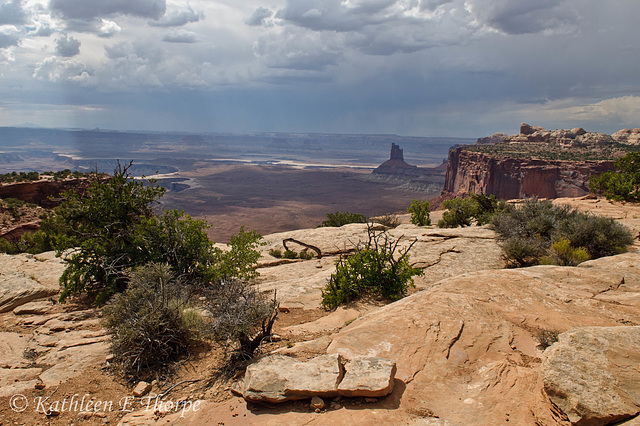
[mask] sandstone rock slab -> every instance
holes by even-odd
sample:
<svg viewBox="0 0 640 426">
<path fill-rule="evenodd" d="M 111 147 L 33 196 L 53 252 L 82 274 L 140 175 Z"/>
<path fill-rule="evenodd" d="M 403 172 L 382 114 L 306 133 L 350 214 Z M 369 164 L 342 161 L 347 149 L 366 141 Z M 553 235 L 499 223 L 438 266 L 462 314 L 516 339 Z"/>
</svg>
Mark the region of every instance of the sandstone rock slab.
<svg viewBox="0 0 640 426">
<path fill-rule="evenodd" d="M 38 358 L 35 363 L 45 365 L 52 365 L 52 367 L 46 370 L 40 375 L 40 379 L 45 383 L 47 387 L 54 387 L 70 378 L 78 376 L 88 369 L 93 368 L 97 368 L 102 365 L 109 349 L 109 344 L 106 342 L 99 342 L 95 343 L 71 347 L 67 349 L 56 351 L 52 351 Z"/>
<path fill-rule="evenodd" d="M 13 368 L 15 369 L 0 368 L 0 397 L 4 397 L 19 393 L 28 389 L 33 389 L 37 382 L 37 378 L 43 369 L 39 368 Z"/>
<path fill-rule="evenodd" d="M 344 366 L 345 372 L 343 379 L 338 386 L 338 394 L 345 396 L 350 396 L 379 397 L 388 395 L 393 391 L 396 368 L 396 364 L 393 360 L 375 357 L 363 357 L 347 361 Z"/>
<path fill-rule="evenodd" d="M 577 424 L 604 425 L 634 417 L 640 413 L 640 326 L 622 326 L 618 327 L 589 327 L 573 329 L 559 336 L 559 341 L 547 349 L 542 367 L 544 389 L 554 403 L 564 411 L 572 422 Z"/>
<path fill-rule="evenodd" d="M 7 312 L 12 310 L 17 307 L 33 300 L 50 296 L 57 294 L 58 290 L 54 290 L 44 286 L 33 280 L 16 274 L 8 275 L 2 275 L 0 278 L 0 313 Z"/>
<path fill-rule="evenodd" d="M 274 355 L 266 357 L 248 367 L 245 375 L 243 396 L 248 400 L 253 401 L 280 402 L 307 398 L 315 396 L 326 397 L 337 396 L 337 386 L 342 378 L 343 372 L 339 354 L 320 356 L 306 362 L 302 362 L 290 357 L 282 355 Z"/>
<path fill-rule="evenodd" d="M 308 361 L 300 361 L 292 357 L 276 354 L 264 358 L 248 367 L 244 381 L 243 397 L 251 401 L 280 402 L 307 398 L 316 396 L 321 397 L 348 396 L 379 397 L 388 395 L 393 390 L 396 366 L 393 360 L 371 357 L 361 357 L 344 362 L 339 354 L 318 356 Z"/>
<path fill-rule="evenodd" d="M 41 315 L 51 313 L 54 307 L 53 303 L 48 300 L 40 300 L 26 303 L 13 309 L 13 313 L 16 315 Z"/>
</svg>

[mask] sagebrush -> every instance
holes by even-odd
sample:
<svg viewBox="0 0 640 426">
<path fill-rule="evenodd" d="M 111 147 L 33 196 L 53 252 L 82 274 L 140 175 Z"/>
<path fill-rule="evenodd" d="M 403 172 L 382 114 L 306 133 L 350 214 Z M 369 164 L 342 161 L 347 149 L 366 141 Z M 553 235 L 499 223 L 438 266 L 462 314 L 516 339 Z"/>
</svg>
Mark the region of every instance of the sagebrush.
<svg viewBox="0 0 640 426">
<path fill-rule="evenodd" d="M 517 205 L 509 205 L 500 213 L 493 217 L 492 224 L 502 241 L 504 254 L 509 265 L 517 267 L 535 265 L 542 262 L 566 265 L 575 265 L 585 260 L 623 253 L 634 241 L 628 229 L 613 219 L 581 212 L 568 206 L 556 206 L 549 200 L 528 199 Z"/>
<path fill-rule="evenodd" d="M 187 352 L 190 343 L 201 336 L 204 330 L 204 321 L 190 303 L 190 287 L 176 280 L 167 264 L 155 263 L 139 267 L 129 272 L 129 285 L 124 292 L 114 295 L 103 308 L 103 324 L 111 336 L 111 350 L 115 355 L 125 373 L 135 378 L 144 378 L 156 370 L 162 370 Z"/>
</svg>

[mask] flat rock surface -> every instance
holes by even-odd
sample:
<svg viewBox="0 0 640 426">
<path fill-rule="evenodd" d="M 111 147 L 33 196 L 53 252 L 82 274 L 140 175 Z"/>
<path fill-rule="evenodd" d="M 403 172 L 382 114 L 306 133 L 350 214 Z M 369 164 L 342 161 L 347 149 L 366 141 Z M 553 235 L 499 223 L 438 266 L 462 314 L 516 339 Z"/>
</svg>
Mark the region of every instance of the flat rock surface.
<svg viewBox="0 0 640 426">
<path fill-rule="evenodd" d="M 578 424 L 601 425 L 613 423 L 633 417 L 640 413 L 640 326 L 623 326 L 621 327 L 589 327 L 573 329 L 560 335 L 558 341 L 545 351 L 542 369 L 545 390 L 553 402 L 567 414 L 571 422 Z"/>
<path fill-rule="evenodd" d="M 357 244 L 368 241 L 366 224 L 349 224 L 338 228 L 320 228 L 294 231 L 266 236 L 259 268 L 260 277 L 258 283 L 263 291 L 276 291 L 282 306 L 309 309 L 318 307 L 321 302 L 321 292 L 335 269 L 335 264 L 340 254 L 352 251 Z M 400 239 L 399 250 L 416 241 L 410 252 L 410 262 L 414 267 L 424 270 L 424 276 L 415 277 L 414 282 L 417 288 L 426 288 L 440 280 L 467 272 L 505 267 L 501 250 L 495 238 L 496 234 L 487 227 L 472 227 L 452 229 L 441 229 L 433 227 L 420 227 L 410 224 L 403 224 L 396 228 L 387 231 L 394 240 Z M 292 238 L 317 247 L 322 251 L 323 257 L 319 259 L 289 261 L 276 259 L 267 253 L 272 248 L 283 250 L 282 239 Z M 298 252 L 304 247 L 293 243 L 287 244 Z"/>
<path fill-rule="evenodd" d="M 511 270 L 483 271 L 465 274 L 439 282 L 427 289 L 357 319 L 332 336 L 327 352 L 343 354 L 347 359 L 359 356 L 379 356 L 397 361 L 397 377 L 404 385 L 397 387 L 389 398 L 401 397 L 399 408 L 412 412 L 418 400 L 424 409 L 453 424 L 493 424 L 509 420 L 515 424 L 555 424 L 563 422 L 561 415 L 554 413 L 544 392 L 540 367 L 542 351 L 538 346 L 537 334 L 543 329 L 563 331 L 576 326 L 617 326 L 625 324 L 640 325 L 640 301 L 636 298 L 640 292 L 636 267 L 640 260 L 637 251 L 596 261 L 582 267 L 541 266 Z M 610 292 L 617 292 L 621 302 L 616 303 L 615 294 L 603 301 L 602 296 Z M 609 264 L 618 265 L 616 269 L 609 268 Z"/>
<path fill-rule="evenodd" d="M 53 256 L 53 251 L 36 256 L 27 254 L 13 255 L 0 254 L 0 313 L 10 311 L 17 307 L 33 300 L 55 295 L 59 290 L 58 280 L 64 268 L 63 262 Z"/>
</svg>

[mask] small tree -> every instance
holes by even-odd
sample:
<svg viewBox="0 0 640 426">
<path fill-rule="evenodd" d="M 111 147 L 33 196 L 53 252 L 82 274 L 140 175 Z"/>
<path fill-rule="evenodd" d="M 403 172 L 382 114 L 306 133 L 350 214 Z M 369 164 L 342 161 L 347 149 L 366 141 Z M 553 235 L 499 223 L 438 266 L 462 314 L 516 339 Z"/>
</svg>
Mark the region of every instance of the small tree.
<svg viewBox="0 0 640 426">
<path fill-rule="evenodd" d="M 453 198 L 455 199 L 445 200 L 442 204 L 444 208 L 449 209 L 443 213 L 443 218 L 439 220 L 437 226 L 440 228 L 454 228 L 460 226 L 470 226 L 473 218 L 477 215 L 478 209 L 478 204 L 473 198 Z"/>
<path fill-rule="evenodd" d="M 611 199 L 619 201 L 640 201 L 640 152 L 632 152 L 614 162 L 615 171 L 609 171 L 604 173 L 599 176 L 593 176 L 590 178 L 589 185 L 591 191 L 597 194 L 604 194 L 607 199 Z"/>
<path fill-rule="evenodd" d="M 420 226 L 427 226 L 431 225 L 430 212 L 430 202 L 425 200 L 421 200 L 415 199 L 407 210 L 408 213 L 411 213 L 410 222 L 415 225 Z"/>
<path fill-rule="evenodd" d="M 63 202 L 55 210 L 55 214 L 44 226 L 54 231 L 54 246 L 60 256 L 68 248 L 76 248 L 66 257 L 67 266 L 60 279 L 64 288 L 61 295 L 62 300 L 74 293 L 86 293 L 95 298 L 97 303 L 102 304 L 114 293 L 124 290 L 128 281 L 127 270 L 137 265 L 142 265 L 150 260 L 142 236 L 143 224 L 153 217 L 152 205 L 164 194 L 164 188 L 144 185 L 143 182 L 132 179 L 128 172 L 130 166 L 123 167 L 119 164 L 112 177 L 105 181 L 97 179 L 82 195 L 72 190 L 63 194 Z"/>
<path fill-rule="evenodd" d="M 215 247 L 206 234 L 207 225 L 205 221 L 195 220 L 181 211 L 169 210 L 158 216 L 153 215 L 152 205 L 164 194 L 164 189 L 153 185 L 144 185 L 141 181 L 132 179 L 128 172 L 128 167 L 118 167 L 110 180 L 98 180 L 82 195 L 75 192 L 66 193 L 62 204 L 55 211 L 55 215 L 43 221 L 43 227 L 51 235 L 58 254 L 62 255 L 66 249 L 72 248 L 70 253 L 66 253 L 67 267 L 61 277 L 62 290 L 61 300 L 73 294 L 88 294 L 98 304 L 102 304 L 114 294 L 123 291 L 129 282 L 128 270 L 152 262 L 168 264 L 177 279 L 193 282 L 211 282 L 230 277 L 248 279 L 257 277 L 256 264 L 260 254 L 256 249 L 262 236 L 254 231 L 245 232 L 243 227 L 239 233 L 231 238 L 228 252 Z"/>
<path fill-rule="evenodd" d="M 227 251 L 216 249 L 215 251 L 213 267 L 214 267 L 214 279 L 221 280 L 232 278 L 236 278 L 244 280 L 249 280 L 257 277 L 258 274 L 256 270 L 257 262 L 260 257 L 260 253 L 257 248 L 261 245 L 262 236 L 256 230 L 245 231 L 243 225 L 237 234 L 231 237 L 228 246 L 231 248 Z"/>
</svg>

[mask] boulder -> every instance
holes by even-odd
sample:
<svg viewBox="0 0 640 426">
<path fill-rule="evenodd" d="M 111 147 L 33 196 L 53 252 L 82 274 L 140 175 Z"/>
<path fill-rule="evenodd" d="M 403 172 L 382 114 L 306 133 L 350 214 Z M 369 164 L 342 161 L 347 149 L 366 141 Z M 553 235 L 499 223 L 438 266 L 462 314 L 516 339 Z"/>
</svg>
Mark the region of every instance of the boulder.
<svg viewBox="0 0 640 426">
<path fill-rule="evenodd" d="M 372 397 L 386 396 L 393 390 L 396 367 L 394 360 L 372 357 L 360 357 L 348 361 L 343 365 L 342 357 L 336 354 L 319 356 L 307 361 L 300 361 L 291 357 L 277 354 L 268 356 L 248 367 L 245 375 L 243 395 L 249 401 L 280 402 L 315 397 L 334 397 L 340 395 L 353 397 L 357 396 Z"/>
<path fill-rule="evenodd" d="M 559 336 L 559 341 L 546 350 L 542 367 L 544 389 L 554 403 L 566 413 L 572 423 L 578 424 L 599 425 L 609 424 L 633 417 L 640 414 L 640 326 L 620 326 L 618 327 L 589 327 L 573 329 Z"/>
<path fill-rule="evenodd" d="M 385 396 L 389 394 L 393 391 L 396 368 L 396 364 L 393 360 L 375 357 L 364 357 L 347 361 L 344 366 L 345 370 L 344 378 L 338 386 L 338 394 L 350 397 L 354 396 L 375 397 Z"/>
<path fill-rule="evenodd" d="M 294 358 L 282 355 L 276 355 L 268 356 L 249 366 L 245 375 L 243 396 L 249 401 L 280 402 L 308 398 L 313 396 L 328 397 L 338 396 L 337 387 L 343 376 L 343 370 L 339 354 L 319 356 L 308 361 L 299 361 Z"/>
</svg>

